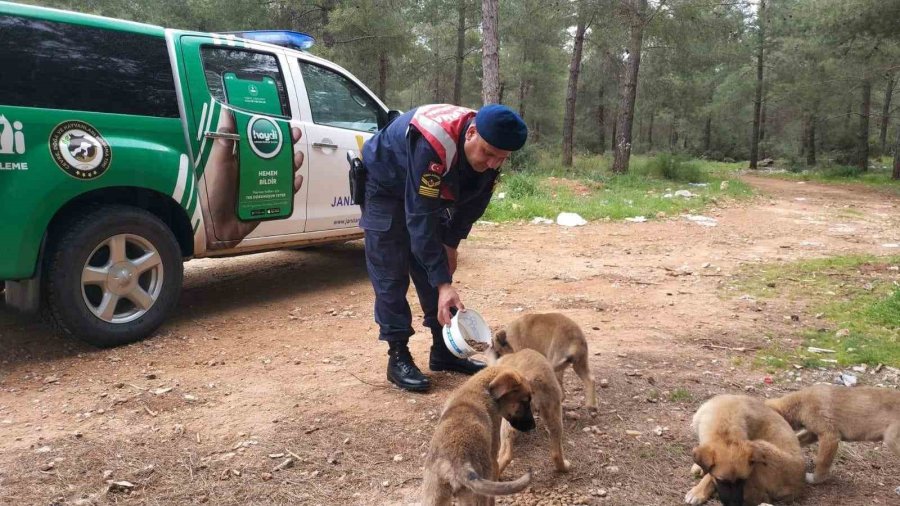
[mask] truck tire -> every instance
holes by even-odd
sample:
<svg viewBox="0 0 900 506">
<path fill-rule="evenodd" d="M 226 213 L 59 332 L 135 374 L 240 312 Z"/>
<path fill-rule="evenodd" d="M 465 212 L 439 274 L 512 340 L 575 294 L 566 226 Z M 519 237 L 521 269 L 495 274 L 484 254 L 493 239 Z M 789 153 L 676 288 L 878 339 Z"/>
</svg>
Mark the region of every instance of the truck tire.
<svg viewBox="0 0 900 506">
<path fill-rule="evenodd" d="M 89 210 L 64 224 L 52 240 L 46 267 L 47 309 L 52 323 L 63 332 L 99 347 L 111 347 L 138 341 L 148 336 L 163 323 L 175 307 L 181 291 L 183 274 L 183 260 L 177 240 L 168 226 L 154 215 L 140 208 L 118 205 L 104 205 Z"/>
</svg>

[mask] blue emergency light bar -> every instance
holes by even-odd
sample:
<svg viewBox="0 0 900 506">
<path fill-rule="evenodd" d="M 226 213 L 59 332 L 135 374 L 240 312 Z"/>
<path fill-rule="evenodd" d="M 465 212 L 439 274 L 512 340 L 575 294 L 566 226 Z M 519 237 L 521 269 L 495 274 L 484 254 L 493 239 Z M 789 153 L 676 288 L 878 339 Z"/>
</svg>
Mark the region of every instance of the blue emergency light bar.
<svg viewBox="0 0 900 506">
<path fill-rule="evenodd" d="M 253 30 L 255 31 L 231 32 L 236 36 L 247 39 L 305 51 L 312 47 L 315 42 L 315 38 L 305 33 L 293 31 L 281 30 Z"/>
</svg>

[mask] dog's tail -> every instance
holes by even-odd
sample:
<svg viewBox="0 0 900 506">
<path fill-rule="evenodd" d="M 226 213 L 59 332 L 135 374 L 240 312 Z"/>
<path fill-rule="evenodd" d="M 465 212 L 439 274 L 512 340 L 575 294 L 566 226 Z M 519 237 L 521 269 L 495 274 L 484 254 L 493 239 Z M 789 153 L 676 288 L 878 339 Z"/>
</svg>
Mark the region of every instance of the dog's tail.
<svg viewBox="0 0 900 506">
<path fill-rule="evenodd" d="M 488 496 L 495 496 L 515 494 L 525 489 L 530 483 L 532 475 L 530 470 L 519 478 L 515 480 L 507 482 L 492 481 L 481 478 L 470 463 L 468 463 L 459 470 L 459 475 L 458 479 L 468 488 L 477 494 Z"/>
</svg>

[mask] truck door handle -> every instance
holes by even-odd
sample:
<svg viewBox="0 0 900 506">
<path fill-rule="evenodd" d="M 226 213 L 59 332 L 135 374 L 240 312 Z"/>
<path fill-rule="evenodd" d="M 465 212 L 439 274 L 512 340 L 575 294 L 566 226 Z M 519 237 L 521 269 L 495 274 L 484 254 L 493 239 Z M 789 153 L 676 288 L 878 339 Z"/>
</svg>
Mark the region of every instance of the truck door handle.
<svg viewBox="0 0 900 506">
<path fill-rule="evenodd" d="M 204 133 L 204 138 L 215 139 L 220 139 L 233 141 L 232 148 L 232 156 L 237 154 L 238 141 L 240 141 L 240 135 L 235 133 L 213 131 L 209 131 Z"/>
<path fill-rule="evenodd" d="M 337 149 L 340 147 L 336 144 L 329 143 L 323 142 L 315 142 L 314 144 L 313 142 L 313 147 L 318 148 Z"/>
<path fill-rule="evenodd" d="M 204 136 L 207 138 L 231 140 L 236 142 L 240 140 L 240 135 L 235 133 L 219 132 L 205 132 Z"/>
</svg>

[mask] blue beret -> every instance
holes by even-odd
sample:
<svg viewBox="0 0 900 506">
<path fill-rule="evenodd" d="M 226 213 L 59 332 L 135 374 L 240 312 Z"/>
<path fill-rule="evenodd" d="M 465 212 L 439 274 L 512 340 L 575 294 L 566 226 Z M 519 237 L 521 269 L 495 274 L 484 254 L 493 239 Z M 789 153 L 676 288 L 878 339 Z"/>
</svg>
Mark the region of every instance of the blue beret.
<svg viewBox="0 0 900 506">
<path fill-rule="evenodd" d="M 479 135 L 492 146 L 498 149 L 509 151 L 514 151 L 522 148 L 527 139 L 527 126 L 518 114 L 505 105 L 489 104 L 482 107 L 477 113 L 474 121 Z"/>
</svg>

